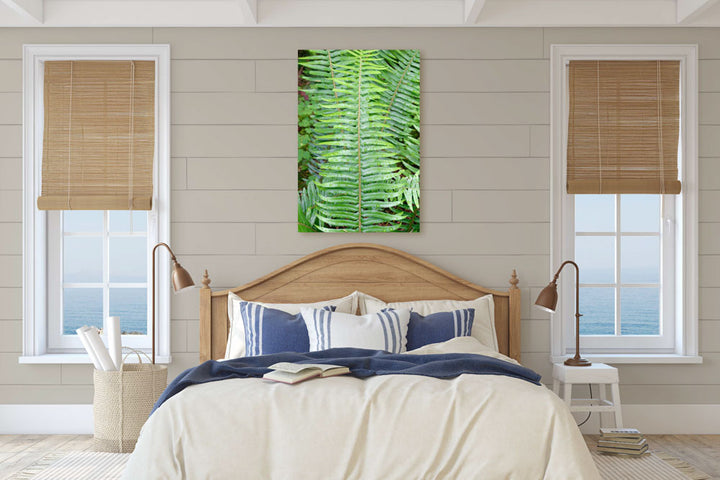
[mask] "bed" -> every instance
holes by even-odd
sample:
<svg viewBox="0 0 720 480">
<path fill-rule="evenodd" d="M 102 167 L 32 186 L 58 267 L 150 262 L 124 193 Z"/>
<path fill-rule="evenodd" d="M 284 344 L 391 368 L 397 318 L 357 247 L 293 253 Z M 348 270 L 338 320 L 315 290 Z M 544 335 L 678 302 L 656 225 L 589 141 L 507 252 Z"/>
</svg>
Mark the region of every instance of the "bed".
<svg viewBox="0 0 720 480">
<path fill-rule="evenodd" d="M 416 375 L 379 375 L 361 379 L 348 376 L 328 378 L 296 385 L 272 384 L 259 378 L 233 378 L 190 386 L 169 398 L 148 419 L 129 462 L 124 478 L 253 479 L 438 479 L 442 478 L 529 479 L 595 479 L 600 477 L 574 420 L 564 403 L 547 388 L 509 376 L 463 374 L 447 380 Z M 347 244 L 320 250 L 257 280 L 231 290 L 212 292 L 207 271 L 200 292 L 200 361 L 219 360 L 225 356 L 229 330 L 227 296 L 233 293 L 248 301 L 275 303 L 308 303 L 348 295 L 358 290 L 387 302 L 440 299 L 469 300 L 492 294 L 497 349 L 491 348 L 468 336 L 426 346 L 414 352 L 425 358 L 441 358 L 442 354 L 499 359 L 501 364 L 520 362 L 520 293 L 517 276 L 513 270 L 507 291 L 490 289 L 476 285 L 402 251 L 375 244 Z M 219 365 L 224 362 L 212 362 L 202 365 Z"/>
</svg>

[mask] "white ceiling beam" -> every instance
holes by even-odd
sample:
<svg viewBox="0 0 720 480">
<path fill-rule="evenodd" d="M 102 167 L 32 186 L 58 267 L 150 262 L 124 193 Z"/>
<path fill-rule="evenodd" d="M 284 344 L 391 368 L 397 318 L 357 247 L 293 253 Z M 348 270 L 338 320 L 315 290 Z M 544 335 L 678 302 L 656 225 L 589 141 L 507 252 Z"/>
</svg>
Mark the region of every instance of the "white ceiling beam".
<svg viewBox="0 0 720 480">
<path fill-rule="evenodd" d="M 246 23 L 251 24 L 258 24 L 257 11 L 257 0 L 238 0 Z"/>
<path fill-rule="evenodd" d="M 3 3 L 19 14 L 27 18 L 29 18 L 41 24 L 43 23 L 44 18 L 44 0 L 0 0 Z"/>
<path fill-rule="evenodd" d="M 717 2 L 717 0 L 676 0 L 677 23 L 685 23 L 696 19 L 711 6 Z"/>
<path fill-rule="evenodd" d="M 219 27 L 254 26 L 323 27 L 472 26 L 483 27 L 675 26 L 680 21 L 689 26 L 720 26 L 720 0 L 44 0 L 0 0 L 0 27 L 26 27 L 31 26 L 54 27 L 150 27 Z M 391 35 L 384 40 L 393 42 Z"/>
<path fill-rule="evenodd" d="M 676 5 L 674 0 L 511 0 L 487 0 L 480 17 L 475 25 L 481 26 L 524 27 L 536 26 L 541 27 L 601 27 L 624 26 L 660 26 L 676 24 Z"/>
<path fill-rule="evenodd" d="M 304 27 L 386 27 L 409 26 L 460 26 L 464 17 L 464 0 L 293 0 L 262 0 L 260 5 L 262 25 Z"/>
<path fill-rule="evenodd" d="M 45 0 L 44 9 L 44 27 L 190 27 L 198 26 L 215 27 L 231 27 L 251 25 L 243 16 L 239 0 Z M 28 21 L 16 14 L 11 18 L 0 10 L 0 27 L 17 27 L 28 26 Z"/>
<path fill-rule="evenodd" d="M 465 16 L 464 21 L 465 24 L 475 24 L 479 18 L 482 10 L 485 5 L 486 0 L 464 0 L 464 12 Z"/>
</svg>

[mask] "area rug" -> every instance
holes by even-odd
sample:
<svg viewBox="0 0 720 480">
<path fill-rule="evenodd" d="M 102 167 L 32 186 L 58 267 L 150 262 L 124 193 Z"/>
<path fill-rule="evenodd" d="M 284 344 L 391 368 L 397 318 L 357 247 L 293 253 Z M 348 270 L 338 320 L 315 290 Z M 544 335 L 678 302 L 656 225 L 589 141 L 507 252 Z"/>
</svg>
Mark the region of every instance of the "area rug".
<svg viewBox="0 0 720 480">
<path fill-rule="evenodd" d="M 603 480 L 707 480 L 712 478 L 707 474 L 697 469 L 683 460 L 673 457 L 662 452 L 654 451 L 639 457 L 632 457 L 624 455 L 608 455 L 599 453 L 591 448 L 591 453 Z"/>
<path fill-rule="evenodd" d="M 12 476 L 7 480 L 116 480 L 120 480 L 130 454 L 118 453 L 96 452 L 89 451 L 87 452 L 58 452 L 50 453 L 21 471 Z"/>
<path fill-rule="evenodd" d="M 9 480 L 120 480 L 130 454 L 98 452 L 55 452 L 47 455 L 23 470 L 10 477 Z M 710 476 L 679 459 L 658 451 L 639 457 L 617 456 L 600 454 L 591 449 L 591 452 L 603 480 L 709 480 Z"/>
</svg>

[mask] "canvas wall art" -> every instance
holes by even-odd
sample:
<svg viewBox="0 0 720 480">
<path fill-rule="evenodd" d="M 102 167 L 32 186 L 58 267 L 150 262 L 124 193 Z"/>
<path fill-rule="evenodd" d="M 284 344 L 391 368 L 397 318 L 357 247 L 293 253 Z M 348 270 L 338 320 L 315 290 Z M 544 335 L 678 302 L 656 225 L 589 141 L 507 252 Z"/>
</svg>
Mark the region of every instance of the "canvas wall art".
<svg viewBox="0 0 720 480">
<path fill-rule="evenodd" d="M 300 50 L 298 54 L 298 232 L 418 232 L 420 227 L 420 54 L 418 50 Z"/>
</svg>

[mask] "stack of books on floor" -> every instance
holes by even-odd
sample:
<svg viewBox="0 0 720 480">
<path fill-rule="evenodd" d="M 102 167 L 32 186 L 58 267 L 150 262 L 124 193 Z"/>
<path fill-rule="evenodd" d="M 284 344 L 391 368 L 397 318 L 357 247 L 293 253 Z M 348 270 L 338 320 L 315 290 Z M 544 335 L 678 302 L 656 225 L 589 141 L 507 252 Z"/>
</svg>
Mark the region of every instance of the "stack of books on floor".
<svg viewBox="0 0 720 480">
<path fill-rule="evenodd" d="M 601 428 L 601 437 L 598 441 L 597 451 L 605 453 L 638 456 L 642 455 L 647 452 L 648 448 L 647 442 L 643 434 L 636 429 L 632 428 Z"/>
</svg>

